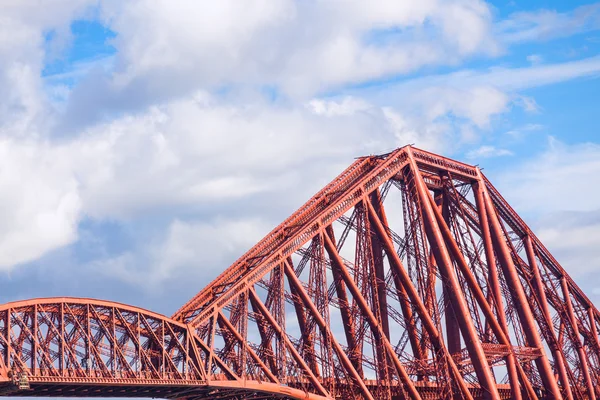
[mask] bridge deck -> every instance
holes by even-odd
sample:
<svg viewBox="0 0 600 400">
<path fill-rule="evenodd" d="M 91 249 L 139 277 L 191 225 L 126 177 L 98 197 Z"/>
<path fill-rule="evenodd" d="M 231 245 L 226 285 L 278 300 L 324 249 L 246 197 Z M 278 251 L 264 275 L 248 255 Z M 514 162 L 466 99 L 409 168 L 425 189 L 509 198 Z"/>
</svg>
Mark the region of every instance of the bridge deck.
<svg viewBox="0 0 600 400">
<path fill-rule="evenodd" d="M 238 387 L 227 381 L 213 381 L 209 383 L 192 383 L 188 382 L 170 383 L 148 382 L 139 381 L 126 383 L 120 382 L 91 383 L 84 380 L 65 379 L 61 382 L 52 381 L 46 378 L 30 377 L 30 389 L 19 389 L 18 385 L 8 382 L 0 384 L 0 396 L 37 397 L 119 397 L 142 398 L 208 398 L 213 399 L 242 397 L 246 399 L 323 399 L 325 398 L 304 392 L 291 386 L 285 387 L 262 383 L 248 381 L 246 387 Z M 414 382 L 423 400 L 436 400 L 443 397 L 441 389 L 434 384 L 429 384 L 425 382 Z M 510 399 L 510 385 L 499 385 L 500 394 L 502 399 Z M 483 399 L 483 392 L 480 387 L 471 386 L 470 390 L 475 400 Z M 374 393 L 384 386 L 374 381 L 367 381 L 369 389 Z M 402 399 L 399 386 L 393 385 L 392 393 L 395 393 L 394 399 Z M 270 392 L 265 389 L 276 389 L 278 393 Z M 263 391 L 256 389 L 264 385 Z"/>
</svg>

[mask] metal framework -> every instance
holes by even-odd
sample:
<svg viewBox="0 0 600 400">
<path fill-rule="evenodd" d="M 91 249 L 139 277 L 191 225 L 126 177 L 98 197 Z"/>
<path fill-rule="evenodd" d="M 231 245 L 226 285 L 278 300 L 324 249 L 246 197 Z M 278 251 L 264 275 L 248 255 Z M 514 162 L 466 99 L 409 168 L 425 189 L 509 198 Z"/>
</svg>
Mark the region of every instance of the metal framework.
<svg viewBox="0 0 600 400">
<path fill-rule="evenodd" d="M 0 305 L 0 390 L 3 395 L 36 396 L 93 396 L 250 399 L 284 398 L 309 399 L 595 399 L 600 396 L 600 313 L 478 168 L 408 146 L 383 155 L 360 158 L 169 318 L 130 306 L 85 299 L 43 299 Z"/>
</svg>

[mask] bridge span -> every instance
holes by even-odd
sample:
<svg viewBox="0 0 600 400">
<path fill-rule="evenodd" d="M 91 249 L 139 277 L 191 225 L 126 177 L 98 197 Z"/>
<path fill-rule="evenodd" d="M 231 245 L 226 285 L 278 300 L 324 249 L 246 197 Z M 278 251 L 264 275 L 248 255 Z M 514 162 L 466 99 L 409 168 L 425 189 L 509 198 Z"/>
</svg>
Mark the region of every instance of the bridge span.
<svg viewBox="0 0 600 400">
<path fill-rule="evenodd" d="M 324 400 L 328 397 L 305 392 L 295 378 L 282 382 L 274 378 L 272 382 L 241 379 L 233 373 L 213 373 L 205 369 L 205 361 L 211 355 L 206 344 L 186 325 L 154 312 L 114 302 L 83 298 L 62 298 L 37 299 L 15 302 L 0 306 L 0 346 L 2 350 L 0 361 L 0 396 L 53 397 L 130 397 L 153 398 L 209 398 L 213 399 L 241 397 L 251 399 L 288 398 L 293 399 Z M 440 393 L 436 385 L 423 383 L 418 388 L 424 399 L 438 399 Z M 372 379 L 366 383 L 375 393 L 378 383 Z M 503 398 L 510 399 L 510 387 L 505 384 Z M 483 397 L 480 389 L 471 387 L 476 398 Z M 213 354 L 217 363 L 224 365 L 223 361 Z"/>
<path fill-rule="evenodd" d="M 21 301 L 0 306 L 0 395 L 58 397 L 153 397 L 190 399 L 244 399 L 491 400 L 595 400 L 600 397 L 600 312 L 479 168 L 408 146 L 380 155 L 359 158 L 170 317 L 128 305 L 90 299 L 58 298 Z"/>
</svg>

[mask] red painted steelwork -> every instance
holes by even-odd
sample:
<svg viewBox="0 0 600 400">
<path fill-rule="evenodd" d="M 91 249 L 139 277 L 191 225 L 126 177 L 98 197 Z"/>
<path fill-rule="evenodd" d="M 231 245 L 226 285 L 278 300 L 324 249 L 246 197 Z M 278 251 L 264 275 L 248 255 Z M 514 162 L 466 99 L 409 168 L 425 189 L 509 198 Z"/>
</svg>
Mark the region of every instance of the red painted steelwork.
<svg viewBox="0 0 600 400">
<path fill-rule="evenodd" d="M 478 168 L 408 146 L 387 154 L 360 158 L 169 318 L 122 304 L 83 299 L 49 299 L 12 303 L 0 306 L 0 394 L 40 396 L 103 396 L 254 399 L 271 398 L 352 399 L 596 399 L 600 394 L 600 313 Z"/>
<path fill-rule="evenodd" d="M 243 380 L 229 369 L 186 325 L 149 311 L 121 304 L 90 299 L 64 298 L 48 298 L 9 303 L 0 307 L 0 382 L 4 382 L 0 389 L 3 395 L 35 396 L 122 397 L 226 397 L 236 392 L 243 393 L 246 398 L 262 398 L 284 393 L 289 397 L 300 399 L 325 399 L 290 387 L 284 387 L 273 377 L 265 379 L 258 372 L 252 380 L 252 374 L 247 374 Z M 29 389 L 19 389 L 16 381 L 26 376 Z"/>
</svg>

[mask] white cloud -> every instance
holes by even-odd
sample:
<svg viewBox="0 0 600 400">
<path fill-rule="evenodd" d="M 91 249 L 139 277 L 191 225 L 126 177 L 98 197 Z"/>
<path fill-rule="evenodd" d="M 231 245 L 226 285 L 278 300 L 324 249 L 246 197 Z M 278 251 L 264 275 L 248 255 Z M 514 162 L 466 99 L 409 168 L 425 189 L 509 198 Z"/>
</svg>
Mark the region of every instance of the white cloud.
<svg viewBox="0 0 600 400">
<path fill-rule="evenodd" d="M 488 84 L 472 85 L 461 85 L 447 84 L 436 81 L 428 84 L 425 79 L 419 82 L 415 80 L 406 83 L 361 91 L 353 90 L 354 95 L 361 94 L 372 103 L 381 106 L 385 109 L 401 111 L 400 119 L 409 129 L 405 129 L 406 142 L 423 146 L 422 142 L 432 150 L 445 152 L 456 151 L 467 145 L 472 145 L 480 141 L 481 136 L 489 132 L 496 117 L 509 111 L 512 105 L 517 103 L 518 97 Z M 415 131 L 415 135 L 406 135 L 411 130 Z"/>
<path fill-rule="evenodd" d="M 338 100 L 315 99 L 301 107 L 273 107 L 260 102 L 238 106 L 222 102 L 205 93 L 199 93 L 191 97 L 151 108 L 145 112 L 120 118 L 91 128 L 79 136 L 54 143 L 13 139 L 7 152 L 14 156 L 3 159 L 12 178 L 27 183 L 15 190 L 10 181 L 0 180 L 0 191 L 16 193 L 3 208 L 15 215 L 24 215 L 17 222 L 0 228 L 6 234 L 0 243 L 12 257 L 0 262 L 6 265 L 36 259 L 44 252 L 76 241 L 78 223 L 84 216 L 99 220 L 112 219 L 127 221 L 167 209 L 175 209 L 169 214 L 203 213 L 216 208 L 237 210 L 236 217 L 252 215 L 256 203 L 284 204 L 287 213 L 342 170 L 356 155 L 381 153 L 409 143 L 435 151 L 441 151 L 452 142 L 455 134 L 446 124 L 416 121 L 393 108 L 375 106 L 360 99 L 348 97 Z M 117 269 L 136 261 L 127 253 L 106 260 Z M 17 242 L 9 237 L 9 233 L 25 238 L 27 246 L 20 252 Z M 29 157 L 19 156 L 21 146 L 29 150 Z M 166 252 L 163 258 L 175 253 Z"/>
<path fill-rule="evenodd" d="M 600 57 L 593 57 L 572 62 L 540 65 L 520 68 L 491 68 L 487 70 L 463 70 L 443 75 L 432 75 L 362 89 L 355 89 L 345 92 L 356 96 L 360 95 L 374 104 L 393 107 L 402 111 L 412 119 L 412 126 L 418 128 L 420 133 L 432 128 L 455 133 L 446 142 L 447 148 L 455 149 L 468 144 L 477 143 L 482 135 L 490 129 L 493 119 L 517 106 L 528 113 L 542 113 L 543 110 L 532 97 L 523 95 L 519 91 L 530 88 L 562 82 L 573 79 L 600 74 Z"/>
<path fill-rule="evenodd" d="M 509 43 L 530 41 L 537 40 L 546 40 L 559 37 L 567 37 L 577 33 L 593 31 L 600 29 L 600 4 L 590 4 L 581 6 L 572 11 L 562 13 L 552 10 L 540 10 L 529 12 L 518 12 L 513 14 L 507 19 L 499 23 L 496 27 L 498 33 L 504 41 Z"/>
<path fill-rule="evenodd" d="M 496 146 L 483 145 L 476 149 L 467 152 L 466 157 L 470 159 L 475 159 L 497 157 L 514 155 L 510 150 L 494 147 Z"/>
<path fill-rule="evenodd" d="M 506 132 L 506 134 L 514 139 L 520 139 L 529 134 L 533 132 L 537 132 L 542 131 L 545 127 L 541 124 L 529 123 L 522 126 L 519 126 Z"/>
<path fill-rule="evenodd" d="M 459 51 L 463 54 L 471 54 L 480 51 L 493 53 L 497 50 L 490 36 L 490 12 L 487 4 L 480 1 L 464 2 L 444 2 L 437 5 L 442 6 L 446 6 L 441 14 L 442 24 L 445 35 L 455 40 Z M 482 45 L 492 45 L 487 51 L 483 51 Z"/>
<path fill-rule="evenodd" d="M 189 89 L 233 83 L 278 85 L 285 93 L 306 98 L 320 91 L 340 85 L 365 81 L 416 70 L 423 65 L 452 64 L 472 54 L 495 52 L 495 45 L 491 35 L 491 13 L 486 3 L 478 0 L 444 1 L 435 0 L 394 2 L 353 0 L 345 2 L 342 8 L 337 3 L 315 2 L 296 2 L 291 0 L 234 2 L 224 1 L 210 4 L 192 1 L 169 2 L 137 0 L 125 3 L 108 3 L 104 5 L 106 19 L 118 34 L 114 44 L 118 50 L 115 79 L 110 83 L 116 88 L 143 86 L 147 93 L 160 96 L 184 92 Z"/>
<path fill-rule="evenodd" d="M 597 75 L 600 73 L 600 57 L 591 57 L 584 59 L 564 63 L 548 64 L 527 68 L 503 69 L 497 69 L 491 70 L 488 74 L 474 75 L 471 77 L 475 82 L 486 78 L 497 86 L 506 90 L 520 90 L 557 83 L 576 78 Z"/>
<path fill-rule="evenodd" d="M 347 96 L 339 101 L 319 99 L 314 99 L 308 102 L 307 106 L 316 114 L 329 116 L 350 115 L 362 111 L 366 111 L 373 107 L 373 106 L 361 99 L 349 96 Z"/>
<path fill-rule="evenodd" d="M 151 108 L 148 112 L 122 118 L 93 128 L 70 144 L 81 185 L 81 194 L 87 214 L 97 218 L 129 216 L 165 205 L 207 204 L 228 201 L 258 193 L 277 192 L 292 184 L 291 177 L 314 172 L 313 168 L 326 168 L 341 160 L 347 160 L 356 155 L 380 151 L 382 147 L 400 145 L 395 136 L 396 132 L 389 127 L 385 112 L 378 108 L 352 111 L 318 113 L 307 107 L 273 108 L 261 103 L 248 104 L 238 107 L 207 99 L 205 95 L 201 101 L 190 98 Z M 344 109 L 347 99 L 340 103 L 328 102 L 327 107 L 334 110 Z M 366 141 L 365 132 L 374 132 Z"/>
<path fill-rule="evenodd" d="M 527 57 L 527 61 L 531 63 L 532 65 L 536 65 L 542 63 L 543 61 L 543 56 L 542 56 L 539 54 L 532 54 L 528 56 Z"/>
<path fill-rule="evenodd" d="M 513 103 L 529 113 L 537 113 L 541 111 L 541 108 L 534 98 L 529 96 L 514 94 L 513 97 Z"/>
<path fill-rule="evenodd" d="M 53 111 L 47 100 L 40 75 L 45 61 L 52 56 L 56 56 L 70 39 L 69 24 L 73 19 L 86 13 L 93 1 L 79 1 L 53 0 L 41 7 L 38 1 L 20 0 L 6 0 L 0 6 L 0 85 L 2 92 L 0 100 L 0 201 L 3 215 L 0 224 L 0 268 L 7 269 L 17 264 L 38 258 L 46 252 L 69 243 L 77 238 L 77 230 L 82 208 L 77 182 L 69 162 L 71 155 L 65 148 L 55 146 L 45 138 L 48 128 L 52 123 Z M 45 40 L 44 34 L 53 36 L 52 40 Z"/>
<path fill-rule="evenodd" d="M 396 143 L 408 144 L 412 144 L 428 150 L 439 152 L 451 145 L 450 143 L 453 136 L 453 132 L 451 128 L 445 124 L 431 121 L 424 122 L 415 120 L 402 114 L 390 107 L 383 107 L 383 113 L 387 120 L 389 126 L 396 138 Z M 393 150 L 395 146 L 391 142 L 384 152 Z"/>
<path fill-rule="evenodd" d="M 45 50 L 45 45 L 52 47 L 52 44 L 63 43 L 69 40 L 70 35 L 69 24 L 76 16 L 84 15 L 93 1 L 79 1 L 53 0 L 40 7 L 38 1 L 28 0 L 6 0 L 0 6 L 0 85 L 2 92 L 0 99 L 0 134 L 4 136 L 24 135 L 31 136 L 43 134 L 49 111 L 40 74 L 45 60 L 49 55 Z M 44 34 L 54 32 L 54 39 L 45 44 Z"/>
<path fill-rule="evenodd" d="M 600 72 L 600 57 L 595 56 L 570 62 L 547 64 L 517 68 L 495 67 L 484 70 L 461 70 L 447 74 L 425 76 L 394 84 L 390 84 L 385 87 L 378 87 L 371 93 L 379 98 L 390 99 L 396 99 L 403 96 L 407 93 L 416 93 L 428 88 L 445 88 L 449 90 L 468 91 L 477 88 L 491 88 L 502 93 L 514 94 L 514 101 L 530 111 L 536 111 L 535 103 L 530 104 L 533 99 L 521 95 L 516 92 L 526 89 L 563 82 L 569 80 L 590 76 L 597 76 Z"/>
<path fill-rule="evenodd" d="M 566 145 L 553 138 L 550 138 L 548 149 L 538 156 L 523 164 L 508 171 L 500 176 L 498 181 L 502 192 L 517 209 L 542 213 L 565 211 L 576 211 L 585 212 L 594 211 L 599 209 L 597 200 L 600 196 L 597 183 L 600 175 L 600 145 L 593 143 L 588 143 L 576 145 Z"/>
<path fill-rule="evenodd" d="M 102 16 L 117 34 L 113 42 L 119 53 L 99 63 L 75 65 L 67 75 L 40 78 L 44 62 L 64 49 L 70 38 L 69 22 L 85 14 L 96 1 L 64 1 L 41 8 L 30 2 L 3 2 L 0 8 L 0 85 L 4 92 L 0 102 L 0 188 L 4 217 L 0 225 L 0 264 L 1 268 L 39 258 L 43 253 L 76 241 L 81 219 L 130 221 L 162 213 L 168 233 L 156 235 L 165 242 L 140 247 L 90 263 L 130 282 L 147 273 L 155 284 L 191 264 L 219 265 L 250 246 L 264 229 L 273 209 L 284 204 L 286 213 L 333 177 L 356 155 L 384 152 L 408 143 L 439 152 L 477 142 L 482 131 L 489 130 L 495 117 L 517 104 L 528 110 L 536 110 L 535 101 L 514 92 L 526 88 L 599 72 L 598 58 L 564 64 L 513 70 L 493 68 L 485 73 L 467 71 L 391 85 L 375 97 L 363 88 L 338 98 L 319 95 L 344 86 L 397 76 L 426 66 L 455 65 L 472 56 L 497 54 L 497 45 L 491 34 L 492 19 L 488 4 L 478 0 L 381 2 L 347 1 L 343 7 L 325 2 L 297 2 L 290 0 L 209 3 L 156 1 L 102 2 Z M 256 93 L 266 87 L 284 100 L 269 103 Z M 504 149 L 479 147 L 479 156 L 503 155 Z M 60 82 L 73 76 L 80 81 L 72 90 Z M 50 44 L 43 39 L 46 32 L 56 32 Z M 185 221 L 190 215 L 202 221 Z M 269 215 L 258 219 L 258 210 Z M 50 135 L 62 133 L 60 141 Z"/>
<path fill-rule="evenodd" d="M 600 253 L 599 249 L 600 241 L 600 209 L 596 212 L 586 213 L 578 213 L 573 216 L 568 213 L 556 213 L 543 219 L 537 233 L 540 239 L 560 261 L 570 274 L 576 278 L 600 270 Z"/>
<path fill-rule="evenodd" d="M 254 218 L 232 220 L 218 218 L 210 221 L 195 222 L 175 220 L 170 223 L 165 235 L 155 242 L 142 244 L 139 248 L 133 249 L 117 256 L 94 261 L 88 266 L 99 273 L 115 276 L 128 283 L 139 285 L 153 291 L 164 281 L 170 279 L 179 279 L 183 276 L 201 273 L 202 278 L 208 282 L 219 274 L 225 266 L 231 263 L 252 246 L 272 228 L 262 220 Z M 141 275 L 145 278 L 140 282 Z"/>
<path fill-rule="evenodd" d="M 0 225 L 0 268 L 7 269 L 19 263 L 35 259 L 50 250 L 68 244 L 77 238 L 77 227 L 81 214 L 81 201 L 78 191 L 78 185 L 68 161 L 70 154 L 62 149 L 56 149 L 51 146 L 33 141 L 21 141 L 5 138 L 0 140 L 0 209 L 3 210 Z"/>
<path fill-rule="evenodd" d="M 482 128 L 488 127 L 492 116 L 502 113 L 506 111 L 510 100 L 507 94 L 491 86 L 478 86 L 462 89 L 458 87 L 454 87 L 432 86 L 425 89 L 416 94 L 416 98 L 412 96 L 411 100 L 415 100 L 421 102 L 423 109 L 427 109 L 427 116 L 432 120 L 450 113 L 456 116 L 473 122 L 477 127 Z"/>
<path fill-rule="evenodd" d="M 585 292 L 592 289 L 596 281 L 588 279 L 600 269 L 600 205 L 598 201 L 600 194 L 598 187 L 600 174 L 600 144 L 590 143 L 567 145 L 550 137 L 548 148 L 542 153 L 532 157 L 528 161 L 513 166 L 496 177 L 492 177 L 492 182 L 512 206 L 525 220 L 544 244 L 567 271 L 571 275 L 579 282 Z"/>
<path fill-rule="evenodd" d="M 205 92 L 192 97 L 151 108 L 145 112 L 120 118 L 91 128 L 79 136 L 56 142 L 15 138 L 3 140 L 0 149 L 5 154 L 0 162 L 0 191 L 5 192 L 3 208 L 7 214 L 0 229 L 0 265 L 6 266 L 35 259 L 47 251 L 76 241 L 78 221 L 82 218 L 129 220 L 159 210 L 176 208 L 171 214 L 209 210 L 219 207 L 238 209 L 240 215 L 251 211 L 251 203 L 264 201 L 294 204 L 310 195 L 337 173 L 355 156 L 380 152 L 405 144 L 408 139 L 425 147 L 439 145 L 442 132 L 433 131 L 420 134 L 405 123 L 398 112 L 369 105 L 361 100 L 347 98 L 339 102 L 314 100 L 310 106 L 274 108 L 259 102 L 237 107 L 214 99 Z M 127 255 L 111 261 L 120 265 L 129 261 Z"/>
</svg>

